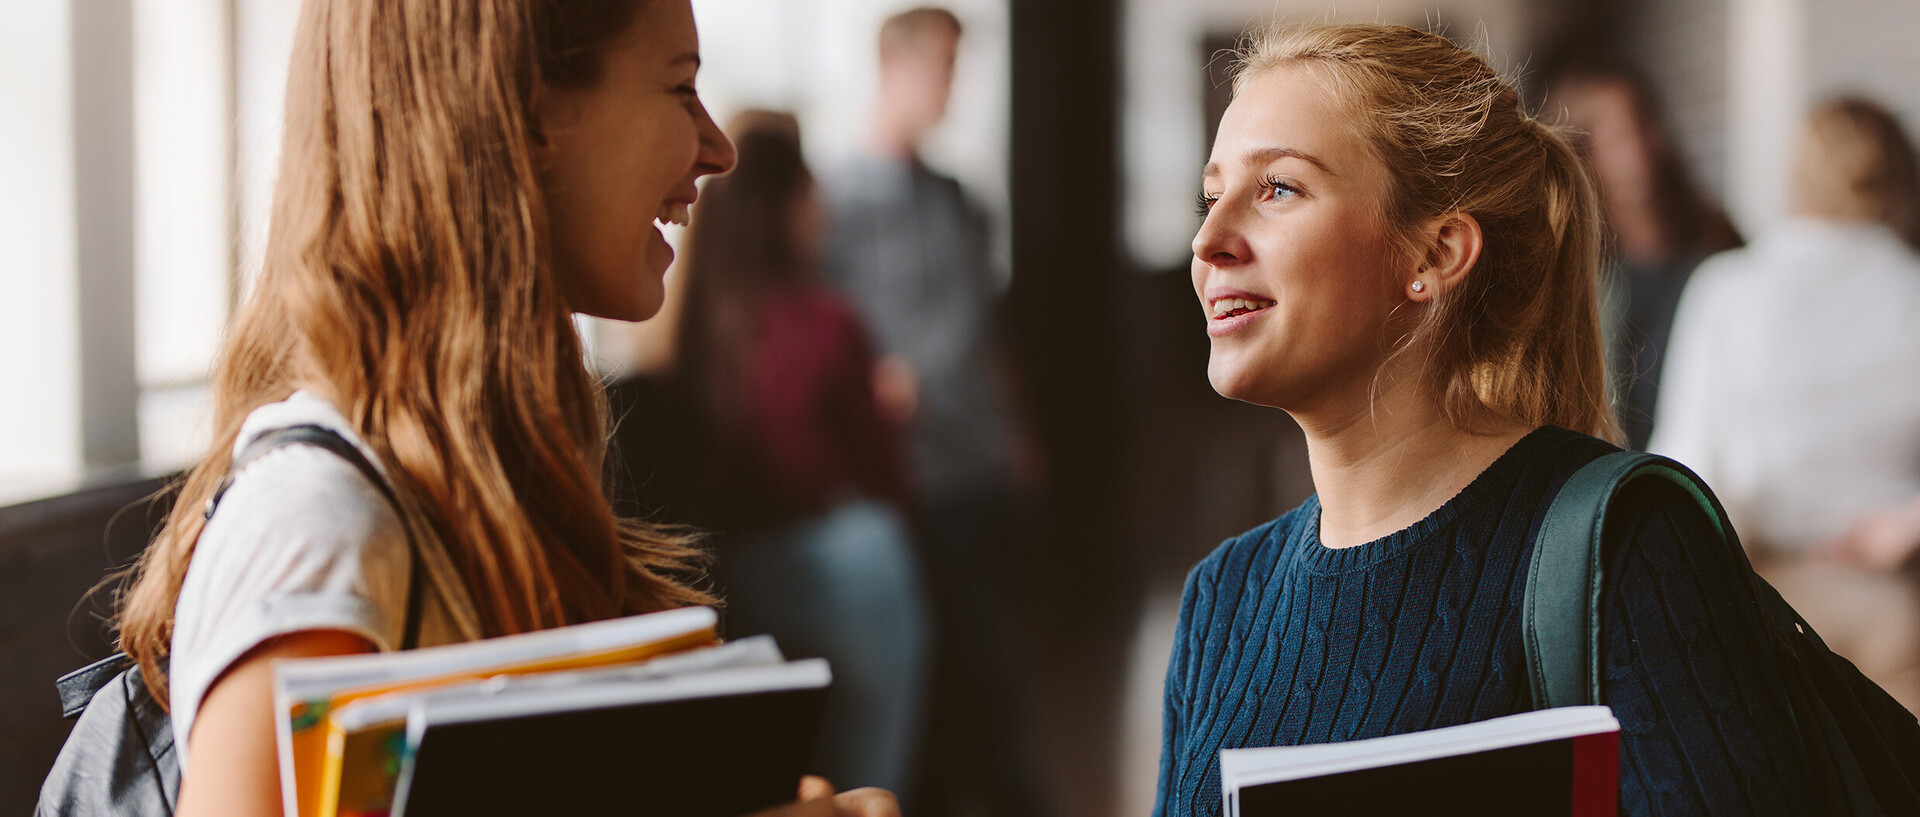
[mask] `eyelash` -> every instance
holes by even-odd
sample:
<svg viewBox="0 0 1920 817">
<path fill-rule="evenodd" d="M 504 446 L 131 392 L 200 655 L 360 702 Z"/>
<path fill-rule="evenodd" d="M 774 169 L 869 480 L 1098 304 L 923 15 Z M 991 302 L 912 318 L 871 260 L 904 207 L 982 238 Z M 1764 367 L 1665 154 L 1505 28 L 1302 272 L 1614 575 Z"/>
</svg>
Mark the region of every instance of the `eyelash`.
<svg viewBox="0 0 1920 817">
<path fill-rule="evenodd" d="M 1275 176 L 1269 176 L 1262 180 L 1261 187 L 1262 191 L 1284 190 L 1296 196 L 1299 192 L 1297 188 Z M 1273 198 L 1278 198 L 1277 194 Z"/>
<path fill-rule="evenodd" d="M 1296 187 L 1283 181 L 1278 176 L 1269 176 L 1262 179 L 1259 190 L 1268 191 L 1283 190 L 1294 195 L 1298 195 L 1299 191 Z M 1208 194 L 1202 193 L 1196 199 L 1196 213 L 1203 218 L 1208 215 L 1212 207 L 1220 198 L 1219 194 Z M 1272 198 L 1278 198 L 1277 194 Z"/>
</svg>

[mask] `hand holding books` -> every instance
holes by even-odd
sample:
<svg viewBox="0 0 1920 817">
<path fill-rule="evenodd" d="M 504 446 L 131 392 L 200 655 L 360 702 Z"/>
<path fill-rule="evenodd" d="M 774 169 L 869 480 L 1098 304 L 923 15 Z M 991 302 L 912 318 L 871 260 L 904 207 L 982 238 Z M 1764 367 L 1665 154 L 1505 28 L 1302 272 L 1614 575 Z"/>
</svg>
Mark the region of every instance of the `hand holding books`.
<svg viewBox="0 0 1920 817">
<path fill-rule="evenodd" d="M 768 637 L 747 638 L 716 648 L 712 609 L 688 608 L 456 645 L 391 653 L 277 661 L 274 668 L 285 813 L 290 817 L 361 817 L 549 813 L 651 813 L 737 817 L 791 798 L 818 733 L 830 672 L 823 659 L 786 661 Z M 801 786 L 801 802 L 770 812 L 778 817 L 821 814 L 897 816 L 890 794 L 863 791 L 822 798 L 819 784 Z"/>
<path fill-rule="evenodd" d="M 815 776 L 802 777 L 797 802 L 755 813 L 752 817 L 901 817 L 897 799 L 889 792 L 874 788 L 862 788 L 836 794 L 828 780 Z"/>
</svg>

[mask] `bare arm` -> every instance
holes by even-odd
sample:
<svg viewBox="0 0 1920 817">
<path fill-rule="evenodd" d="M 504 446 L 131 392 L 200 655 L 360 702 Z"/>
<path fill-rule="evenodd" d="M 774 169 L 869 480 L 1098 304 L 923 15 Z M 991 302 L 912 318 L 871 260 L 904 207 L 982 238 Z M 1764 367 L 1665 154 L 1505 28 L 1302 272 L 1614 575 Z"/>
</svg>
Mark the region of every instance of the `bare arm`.
<svg viewBox="0 0 1920 817">
<path fill-rule="evenodd" d="M 197 714 L 188 740 L 192 771 L 181 782 L 178 816 L 219 815 L 274 817 L 282 813 L 275 732 L 272 717 L 271 659 L 373 652 L 373 645 L 360 636 L 338 631 L 310 631 L 285 635 L 264 643 L 235 662 L 209 690 Z"/>
</svg>

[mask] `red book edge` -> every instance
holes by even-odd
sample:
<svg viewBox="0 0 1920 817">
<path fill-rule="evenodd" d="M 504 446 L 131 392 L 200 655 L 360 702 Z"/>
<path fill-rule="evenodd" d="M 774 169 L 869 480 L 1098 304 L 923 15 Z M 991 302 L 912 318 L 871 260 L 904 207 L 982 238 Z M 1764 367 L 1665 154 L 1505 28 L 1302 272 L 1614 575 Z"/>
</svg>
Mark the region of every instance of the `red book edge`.
<svg viewBox="0 0 1920 817">
<path fill-rule="evenodd" d="M 1571 807 L 1569 813 L 1573 817 L 1617 817 L 1619 748 L 1617 731 L 1574 738 L 1572 753 Z"/>
</svg>

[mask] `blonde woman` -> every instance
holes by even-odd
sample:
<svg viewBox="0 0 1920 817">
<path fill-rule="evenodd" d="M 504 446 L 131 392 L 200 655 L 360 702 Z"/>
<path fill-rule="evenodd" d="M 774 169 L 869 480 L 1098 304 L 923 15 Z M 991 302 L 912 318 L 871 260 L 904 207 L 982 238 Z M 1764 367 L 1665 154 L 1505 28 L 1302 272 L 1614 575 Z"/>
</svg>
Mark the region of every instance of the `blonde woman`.
<svg viewBox="0 0 1920 817">
<path fill-rule="evenodd" d="M 1219 814 L 1219 749 L 1344 741 L 1466 723 L 1532 709 L 1517 616 L 1534 532 L 1558 486 L 1578 467 L 1611 450 L 1620 433 L 1608 404 L 1596 299 L 1597 231 L 1594 194 L 1585 171 L 1562 134 L 1525 114 L 1515 92 L 1481 58 L 1441 37 L 1403 27 L 1362 25 L 1277 30 L 1252 38 L 1202 180 L 1203 224 L 1193 242 L 1192 278 L 1212 343 L 1208 377 L 1222 395 L 1283 410 L 1304 428 L 1317 495 L 1280 518 L 1226 542 L 1189 574 L 1166 681 L 1164 746 L 1156 815 Z M 1609 589 L 1603 601 L 1604 696 L 1621 721 L 1621 811 L 1633 815 L 1814 813 L 1789 713 L 1764 680 L 1772 662 L 1728 554 L 1685 546 L 1706 539 L 1709 524 L 1677 490 L 1660 486 L 1624 496 L 1629 515 L 1609 526 Z"/>
<path fill-rule="evenodd" d="M 216 443 L 187 479 L 166 528 L 144 558 L 120 616 L 121 640 L 171 714 L 181 767 L 180 814 L 269 815 L 281 811 L 268 691 L 272 659 L 390 649 L 402 643 L 411 576 L 419 574 L 420 644 L 449 643 L 708 601 L 688 580 L 702 570 L 700 554 L 683 536 L 614 518 L 599 482 L 606 429 L 598 382 L 584 367 L 572 313 L 639 321 L 657 311 L 672 250 L 652 222 L 684 222 L 700 177 L 729 169 L 734 153 L 697 96 L 698 41 L 688 0 L 309 0 L 302 11 L 288 89 L 286 133 L 264 272 L 232 324 L 214 371 Z M 236 452 L 271 428 L 320 424 L 351 441 L 397 491 L 398 510 L 347 461 L 302 445 L 276 449 L 244 466 L 210 518 L 204 515 Z M 867 791 L 835 798 L 816 780 L 785 814 L 894 813 L 887 795 Z"/>
</svg>

